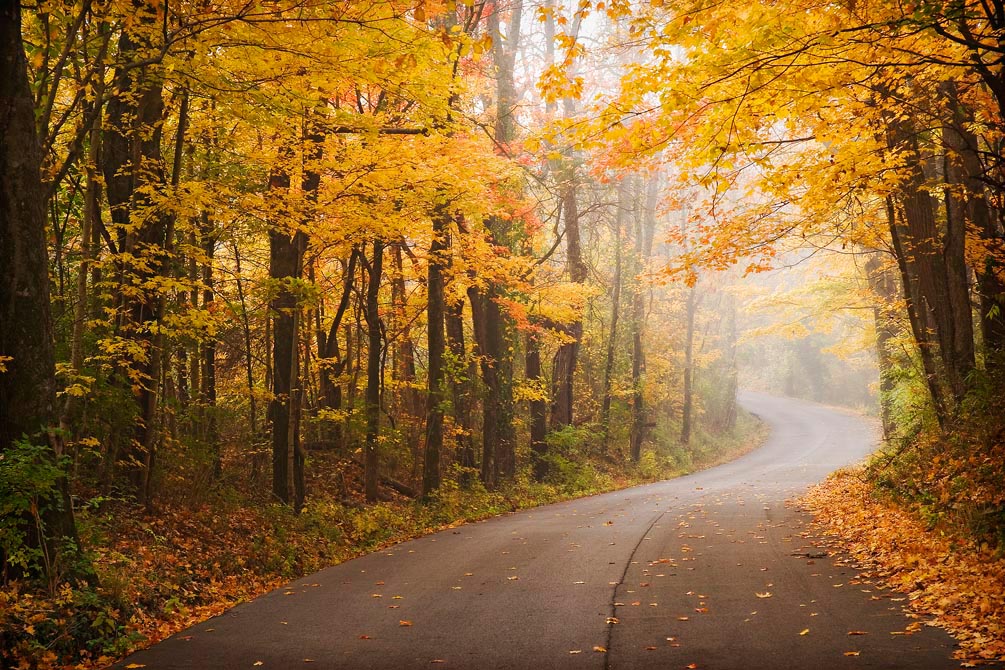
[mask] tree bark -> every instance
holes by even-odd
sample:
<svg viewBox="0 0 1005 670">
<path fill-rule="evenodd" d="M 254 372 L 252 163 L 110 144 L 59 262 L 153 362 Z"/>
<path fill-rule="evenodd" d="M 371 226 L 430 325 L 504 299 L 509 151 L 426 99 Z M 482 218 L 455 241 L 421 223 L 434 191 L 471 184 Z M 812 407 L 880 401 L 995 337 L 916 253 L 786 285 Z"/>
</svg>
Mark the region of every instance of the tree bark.
<svg viewBox="0 0 1005 670">
<path fill-rule="evenodd" d="M 622 282 L 622 231 L 628 200 L 626 196 L 627 186 L 623 180 L 617 186 L 617 207 L 614 224 L 615 228 L 615 266 L 612 280 L 611 303 L 611 322 L 606 350 L 602 396 L 601 419 L 604 447 L 608 445 L 610 433 L 610 415 L 612 403 L 612 391 L 619 321 L 620 317 Z"/>
<path fill-rule="evenodd" d="M 943 240 L 936 225 L 934 201 L 926 187 L 915 130 L 910 118 L 891 121 L 888 138 L 891 148 L 906 153 L 908 176 L 899 196 L 904 225 L 897 230 L 900 241 L 897 254 L 903 254 L 910 275 L 914 278 L 918 299 L 915 303 L 919 319 L 927 316 L 934 334 L 941 365 L 940 375 L 944 376 L 950 391 L 946 410 L 953 412 L 966 391 L 966 376 L 971 368 L 956 352 L 966 338 L 966 331 L 971 328 L 969 316 L 964 322 L 957 323 L 956 316 L 964 307 L 958 304 L 960 297 L 967 294 L 964 271 L 961 275 L 957 267 L 963 263 L 958 223 L 950 223 L 947 239 Z"/>
<path fill-rule="evenodd" d="M 378 239 L 373 241 L 373 256 L 369 264 L 365 311 L 368 335 L 366 403 L 366 428 L 364 452 L 364 481 L 365 497 L 368 502 L 376 502 L 378 498 L 378 471 L 379 465 L 378 444 L 380 428 L 381 368 L 381 328 L 378 299 L 381 279 L 384 248 L 384 242 Z"/>
<path fill-rule="evenodd" d="M 880 252 L 873 252 L 868 255 L 864 268 L 871 290 L 879 300 L 873 309 L 876 335 L 876 348 L 879 371 L 881 419 L 884 437 L 888 441 L 894 436 L 896 427 L 894 421 L 891 395 L 895 388 L 893 362 L 889 349 L 889 343 L 895 337 L 897 332 L 890 309 L 898 297 L 893 278 L 885 268 Z"/>
<path fill-rule="evenodd" d="M 445 316 L 444 271 L 449 251 L 449 219 L 445 206 L 439 206 L 432 216 L 432 236 L 427 267 L 427 332 L 428 362 L 425 448 L 423 466 L 422 495 L 427 498 L 440 484 L 439 462 L 443 443 L 443 433 L 445 390 L 444 360 L 445 348 Z"/>
<path fill-rule="evenodd" d="M 940 426 L 945 427 L 948 422 L 948 411 L 941 384 L 938 367 L 928 331 L 924 324 L 920 307 L 923 299 L 918 285 L 918 281 L 912 269 L 902 236 L 902 226 L 898 223 L 895 205 L 889 196 L 886 205 L 888 222 L 905 298 L 906 307 L 912 332 L 922 364 L 922 373 L 931 396 L 934 410 Z"/>
<path fill-rule="evenodd" d="M 0 258 L 5 259 L 0 269 L 0 360 L 6 371 L 0 371 L 0 456 L 8 455 L 24 437 L 38 445 L 46 445 L 45 458 L 55 468 L 62 453 L 62 442 L 52 430 L 56 420 L 56 384 L 45 225 L 44 192 L 41 176 L 41 151 L 35 126 L 34 111 L 21 35 L 21 7 L 18 1 L 0 3 L 0 135 L 4 139 L 0 144 Z M 59 576 L 95 582 L 80 548 L 67 479 L 63 475 L 56 480 L 52 498 L 39 507 L 38 518 L 26 517 L 18 529 L 25 534 L 29 546 L 40 548 L 47 559 L 41 568 L 52 581 Z M 4 576 L 14 576 L 5 556 L 0 556 Z"/>
<path fill-rule="evenodd" d="M 452 360 L 452 391 L 454 415 L 457 430 L 455 432 L 460 459 L 460 464 L 465 470 L 461 477 L 461 484 L 469 487 L 472 479 L 468 471 L 475 468 L 476 464 L 473 434 L 472 408 L 474 392 L 473 385 L 478 373 L 477 367 L 466 351 L 463 318 L 463 299 L 447 305 L 445 320 L 447 342 Z"/>
<path fill-rule="evenodd" d="M 583 324 L 581 316 L 577 316 L 576 320 L 563 329 L 563 334 L 569 339 L 560 345 L 553 359 L 553 385 L 551 415 L 551 429 L 554 430 L 573 423 L 574 390 L 574 378 L 583 331 Z M 570 168 L 569 183 L 564 191 L 562 208 L 565 225 L 567 260 L 567 267 L 570 281 L 577 284 L 583 284 L 587 276 L 587 267 L 583 261 L 580 236 L 580 226 L 575 179 Z"/>
<path fill-rule="evenodd" d="M 269 420 L 271 424 L 272 459 L 272 492 L 277 499 L 298 509 L 303 499 L 303 491 L 295 485 L 303 480 L 303 459 L 297 445 L 299 438 L 296 415 L 293 411 L 296 380 L 292 377 L 297 342 L 295 314 L 299 308 L 294 284 L 303 276 L 303 258 L 308 238 L 302 230 L 296 230 L 291 237 L 288 231 L 288 221 L 277 221 L 269 230 L 270 251 L 269 276 L 276 284 L 275 295 L 270 305 L 272 329 L 272 386 L 273 398 L 269 406 Z M 269 189 L 280 202 L 288 193 L 291 182 L 285 165 L 279 165 L 274 169 L 269 182 Z M 284 149 L 281 161 L 290 159 L 289 152 Z M 279 217 L 285 215 L 284 206 L 279 206 Z"/>
<path fill-rule="evenodd" d="M 535 387 L 535 397 L 529 401 L 530 426 L 530 443 L 532 459 L 532 473 L 535 481 L 542 481 L 547 478 L 549 471 L 549 463 L 547 458 L 548 446 L 546 441 L 547 431 L 547 404 L 544 398 L 537 397 L 541 390 L 542 377 L 540 345 L 537 332 L 530 332 L 526 337 L 525 374 L 529 383 Z"/>
<path fill-rule="evenodd" d="M 975 270 L 979 302 L 980 326 L 985 355 L 985 364 L 989 372 L 998 373 L 1005 364 L 1005 283 L 1002 279 L 1003 269 L 1001 259 L 1005 253 L 1005 246 L 1000 228 L 996 223 L 989 206 L 984 179 L 987 173 L 981 161 L 979 139 L 969 126 L 973 121 L 973 113 L 959 98 L 954 84 L 948 84 L 946 88 L 952 115 L 951 123 L 947 131 L 953 155 L 951 159 L 954 167 L 954 181 L 962 190 L 960 198 L 968 221 L 985 246 L 985 256 L 978 260 Z"/>
<path fill-rule="evenodd" d="M 156 409 L 160 357 L 151 326 L 159 320 L 162 302 L 157 288 L 147 288 L 151 280 L 164 274 L 170 215 L 151 205 L 149 191 L 162 189 L 165 183 L 165 170 L 161 147 L 164 107 L 162 96 L 163 79 L 160 65 L 137 67 L 119 66 L 112 77 L 114 91 L 106 107 L 106 133 L 103 144 L 102 167 L 112 223 L 118 232 L 119 252 L 123 255 L 118 267 L 125 290 L 121 292 L 119 333 L 139 344 L 141 355 L 126 363 L 122 382 L 133 387 L 137 403 L 137 418 L 133 438 L 118 455 L 118 465 L 127 473 L 132 493 L 143 501 L 147 491 L 154 454 L 154 413 Z M 137 6 L 135 27 L 122 31 L 117 48 L 128 64 L 152 47 L 150 24 L 157 19 L 149 8 Z M 137 265 L 129 260 L 138 256 L 145 262 Z"/>
<path fill-rule="evenodd" d="M 694 342 L 695 330 L 695 317 L 697 309 L 697 297 L 696 288 L 692 286 L 687 288 L 685 319 L 685 341 L 682 415 L 680 441 L 684 446 L 689 446 L 691 441 L 693 414 Z"/>
<path fill-rule="evenodd" d="M 630 457 L 635 462 L 640 461 L 642 445 L 646 434 L 647 413 L 645 406 L 644 383 L 645 364 L 644 353 L 645 303 L 646 290 L 641 275 L 651 254 L 658 194 L 656 179 L 652 179 L 646 185 L 643 215 L 637 220 L 635 228 L 635 259 L 636 275 L 632 301 L 632 321 L 631 328 L 633 344 L 632 351 L 632 402 L 630 444 Z"/>
</svg>

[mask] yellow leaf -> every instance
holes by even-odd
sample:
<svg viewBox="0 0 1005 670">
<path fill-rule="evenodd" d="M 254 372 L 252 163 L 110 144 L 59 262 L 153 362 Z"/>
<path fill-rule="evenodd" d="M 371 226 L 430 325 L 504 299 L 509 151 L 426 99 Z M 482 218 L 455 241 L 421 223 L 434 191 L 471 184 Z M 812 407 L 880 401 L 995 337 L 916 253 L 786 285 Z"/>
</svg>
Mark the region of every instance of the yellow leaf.
<svg viewBox="0 0 1005 670">
<path fill-rule="evenodd" d="M 810 629 L 806 628 L 799 633 L 800 636 L 804 636 L 808 634 Z"/>
</svg>

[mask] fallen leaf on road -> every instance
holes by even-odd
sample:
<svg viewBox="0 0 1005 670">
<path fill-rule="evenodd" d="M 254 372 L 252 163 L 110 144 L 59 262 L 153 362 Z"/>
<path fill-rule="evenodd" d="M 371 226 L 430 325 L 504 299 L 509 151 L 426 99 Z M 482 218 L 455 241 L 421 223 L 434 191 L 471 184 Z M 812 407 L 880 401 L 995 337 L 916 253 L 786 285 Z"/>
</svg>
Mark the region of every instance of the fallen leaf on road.
<svg viewBox="0 0 1005 670">
<path fill-rule="evenodd" d="M 259 660 L 253 663 L 253 666 L 260 666 L 264 665 L 264 662 Z"/>
<path fill-rule="evenodd" d="M 406 620 L 400 620 L 399 622 L 399 626 L 404 627 L 409 627 L 413 625 L 412 621 Z"/>
<path fill-rule="evenodd" d="M 804 636 L 808 634 L 810 629 L 806 628 L 799 633 L 800 636 Z"/>
<path fill-rule="evenodd" d="M 616 617 L 607 617 L 606 622 L 608 624 L 618 624 L 620 620 Z"/>
<path fill-rule="evenodd" d="M 857 651 L 846 651 L 845 653 L 844 651 L 844 656 L 850 656 L 848 657 L 855 656 L 859 656 L 861 652 Z"/>
<path fill-rule="evenodd" d="M 755 592 L 755 596 L 759 598 L 768 598 L 772 597 L 773 594 L 770 592 Z"/>
<path fill-rule="evenodd" d="M 124 667 L 129 670 L 132 670 L 146 667 L 145 664 L 130 663 Z"/>
<path fill-rule="evenodd" d="M 510 581 L 514 581 L 519 579 L 519 577 L 514 575 L 507 578 Z"/>
<path fill-rule="evenodd" d="M 869 634 L 865 631 L 858 630 L 848 631 L 848 635 L 852 636 L 859 635 L 864 635 Z"/>
<path fill-rule="evenodd" d="M 599 646 L 593 646 L 593 651 L 595 652 L 606 653 L 607 649 L 605 647 L 597 645 Z"/>
<path fill-rule="evenodd" d="M 570 650 L 569 653 L 570 654 L 578 654 L 582 653 L 582 650 L 578 649 L 574 650 Z"/>
<path fill-rule="evenodd" d="M 689 617 L 685 616 L 681 616 L 677 617 L 678 622 L 679 621 L 688 621 L 689 619 Z"/>
</svg>

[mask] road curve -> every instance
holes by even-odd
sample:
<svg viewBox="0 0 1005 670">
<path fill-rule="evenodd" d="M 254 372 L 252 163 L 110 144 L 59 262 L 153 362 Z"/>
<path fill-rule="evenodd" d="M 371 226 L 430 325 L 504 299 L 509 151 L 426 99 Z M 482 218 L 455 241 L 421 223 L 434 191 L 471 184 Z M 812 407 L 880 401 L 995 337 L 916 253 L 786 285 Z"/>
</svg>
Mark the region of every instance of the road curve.
<svg viewBox="0 0 1005 670">
<path fill-rule="evenodd" d="M 910 635 L 901 634 L 911 621 L 901 611 L 901 596 L 855 578 L 855 573 L 808 543 L 807 517 L 784 503 L 835 469 L 863 458 L 875 445 L 872 425 L 858 416 L 795 400 L 743 392 L 740 403 L 770 425 L 771 433 L 764 447 L 726 465 L 681 478 L 516 513 L 440 532 L 323 570 L 180 633 L 113 666 L 167 669 L 310 668 L 392 669 L 442 667 L 482 670 L 510 668 L 639 669 L 699 668 L 712 670 L 869 668 L 952 669 L 953 639 L 930 626 Z"/>
</svg>

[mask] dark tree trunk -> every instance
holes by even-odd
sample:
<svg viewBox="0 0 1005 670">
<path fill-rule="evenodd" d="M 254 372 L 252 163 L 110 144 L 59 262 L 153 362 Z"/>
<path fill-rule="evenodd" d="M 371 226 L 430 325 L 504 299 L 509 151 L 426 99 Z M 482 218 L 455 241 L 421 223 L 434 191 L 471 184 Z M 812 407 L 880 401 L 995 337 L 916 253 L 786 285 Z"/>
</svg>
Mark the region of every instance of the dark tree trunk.
<svg viewBox="0 0 1005 670">
<path fill-rule="evenodd" d="M 549 471 L 549 463 L 547 459 L 548 446 L 546 441 L 547 431 L 547 404 L 544 398 L 537 397 L 542 389 L 542 376 L 540 346 L 536 331 L 526 334 L 525 374 L 528 382 L 534 386 L 535 396 L 529 403 L 530 425 L 530 443 L 532 459 L 532 473 L 536 481 L 542 481 L 547 478 Z"/>
<path fill-rule="evenodd" d="M 909 321 L 922 364 L 926 384 L 930 393 L 938 422 L 943 427 L 948 423 L 948 413 L 932 343 L 922 317 L 921 305 L 923 300 L 918 281 L 912 269 L 902 236 L 903 225 L 898 224 L 895 207 L 891 198 L 887 198 L 887 216 L 896 259 L 898 264 Z"/>
<path fill-rule="evenodd" d="M 427 270 L 427 329 L 428 363 L 426 421 L 426 433 L 422 488 L 422 495 L 427 496 L 440 486 L 439 463 L 443 442 L 444 403 L 446 399 L 444 378 L 445 322 L 444 271 L 449 251 L 448 225 L 449 219 L 444 207 L 440 207 L 432 216 L 432 235 Z"/>
<path fill-rule="evenodd" d="M 203 419 L 205 440 L 213 454 L 213 478 L 218 480 L 222 473 L 221 448 L 217 420 L 216 353 L 217 347 L 216 338 L 212 336 L 206 338 L 202 345 L 202 402 L 206 410 Z M 215 298 L 214 277 L 214 261 L 216 245 L 216 236 L 212 220 L 208 213 L 203 213 L 202 220 L 201 233 L 203 249 L 206 259 L 206 263 L 203 268 L 203 309 L 213 312 Z"/>
<path fill-rule="evenodd" d="M 307 235 L 298 229 L 291 237 L 287 230 L 288 221 L 281 221 L 269 229 L 270 252 L 269 275 L 276 285 L 276 293 L 270 305 L 272 328 L 272 389 L 274 397 L 269 406 L 269 419 L 271 426 L 272 458 L 272 491 L 276 498 L 298 510 L 303 500 L 303 458 L 297 443 L 299 437 L 297 413 L 293 411 L 297 381 L 292 374 L 296 367 L 298 302 L 294 283 L 302 277 Z M 269 187 L 279 202 L 288 195 L 291 181 L 285 166 L 277 166 L 270 177 Z M 288 153 L 284 151 L 281 160 L 290 158 Z"/>
<path fill-rule="evenodd" d="M 252 334 L 246 298 L 244 291 L 244 281 L 242 273 L 240 253 L 236 241 L 233 244 L 235 267 L 235 283 L 241 310 L 241 319 L 244 338 L 244 352 L 245 374 L 249 400 L 249 432 L 254 440 L 257 436 L 257 403 L 255 394 L 253 356 L 252 349 Z"/>
<path fill-rule="evenodd" d="M 1002 280 L 1002 258 L 1005 253 L 1005 246 L 1000 228 L 996 223 L 988 203 L 984 179 L 987 173 L 981 161 L 979 140 L 970 127 L 973 121 L 973 113 L 959 99 L 954 85 L 950 84 L 947 88 L 952 114 L 951 127 L 946 130 L 952 149 L 950 160 L 954 162 L 954 182 L 963 187 L 962 203 L 967 219 L 986 246 L 986 255 L 977 261 L 975 269 L 979 301 L 981 334 L 985 353 L 985 363 L 991 372 L 999 371 L 1005 362 L 1005 284 Z"/>
<path fill-rule="evenodd" d="M 962 159 L 968 141 L 963 132 L 963 119 L 958 118 L 959 100 L 953 82 L 946 82 L 941 87 L 953 116 L 943 124 L 944 172 L 946 183 L 952 187 L 945 192 L 946 229 L 943 253 L 947 284 L 949 319 L 953 325 L 951 347 L 948 353 L 949 366 L 959 378 L 958 385 L 954 390 L 957 401 L 964 395 L 969 386 L 968 378 L 976 365 L 972 310 L 968 277 L 968 270 L 965 259 L 967 222 L 970 217 L 966 190 L 971 186 Z"/>
<path fill-rule="evenodd" d="M 645 366 L 644 339 L 646 290 L 641 276 L 651 254 L 658 197 L 657 182 L 653 178 L 645 187 L 645 203 L 642 216 L 636 221 L 634 250 L 636 275 L 632 299 L 632 321 L 631 328 L 633 344 L 632 353 L 632 402 L 630 444 L 630 457 L 635 462 L 640 461 L 642 444 L 646 436 L 647 412 L 645 406 L 644 383 Z"/>
<path fill-rule="evenodd" d="M 151 205 L 149 193 L 165 186 L 165 170 L 161 149 L 164 106 L 162 96 L 163 79 L 160 65 L 153 64 L 139 67 L 118 67 L 113 76 L 114 93 L 107 104 L 107 129 L 103 144 L 102 165 L 112 223 L 118 233 L 119 251 L 124 255 L 119 267 L 122 284 L 128 289 L 121 292 L 119 333 L 137 343 L 142 354 L 126 364 L 129 369 L 122 372 L 123 383 L 132 385 L 135 391 L 138 411 L 135 431 L 132 439 L 119 454 L 118 465 L 127 472 L 132 491 L 141 501 L 146 498 L 154 455 L 154 414 L 157 403 L 160 355 L 151 326 L 160 319 L 163 302 L 157 289 L 144 288 L 154 278 L 165 273 L 170 215 Z M 137 7 L 137 31 L 123 30 L 119 42 L 119 54 L 128 63 L 152 47 L 149 26 L 156 17 L 146 7 Z M 143 257 L 143 264 L 128 263 L 130 257 Z M 133 214 L 143 217 L 138 224 Z"/>
<path fill-rule="evenodd" d="M 515 473 L 515 436 L 513 398 L 513 330 L 510 317 L 500 308 L 501 288 L 491 285 L 482 292 L 470 292 L 476 341 L 482 358 L 482 378 L 486 388 L 483 404 L 483 456 L 481 466 L 482 481 L 492 488 L 502 479 L 511 479 Z M 500 30 L 498 6 L 492 10 L 487 20 L 489 33 L 493 38 L 492 52 L 496 69 L 496 108 L 495 141 L 505 153 L 516 137 L 516 121 L 514 112 L 517 103 L 514 79 L 514 62 L 519 43 L 522 0 L 510 4 L 511 14 L 510 23 L 504 40 Z M 511 232 L 509 222 L 499 217 L 491 217 L 487 229 L 495 245 L 511 247 Z"/>
<path fill-rule="evenodd" d="M 612 280 L 611 303 L 611 320 L 606 352 L 602 396 L 601 419 L 604 445 L 607 446 L 610 433 L 610 417 L 612 402 L 612 392 L 621 304 L 622 278 L 622 231 L 627 205 L 627 186 L 622 180 L 617 189 L 617 210 L 615 214 L 615 266 Z"/>
<path fill-rule="evenodd" d="M 463 319 L 463 299 L 453 304 L 448 304 L 445 319 L 447 342 L 452 360 L 452 391 L 455 422 L 459 430 L 455 431 L 461 466 L 467 470 L 475 468 L 476 463 L 473 437 L 472 406 L 474 398 L 473 384 L 478 372 L 477 367 L 466 352 Z M 465 471 L 461 480 L 462 485 L 470 486 L 471 480 L 469 472 Z"/>
<path fill-rule="evenodd" d="M 408 417 L 413 421 L 424 413 L 421 395 L 416 386 L 415 346 L 411 336 L 411 330 L 408 324 L 408 317 L 406 313 L 406 287 L 403 269 L 402 247 L 407 243 L 402 240 L 391 246 L 394 272 L 390 279 L 394 320 L 392 330 L 396 335 L 398 342 L 394 349 L 394 370 L 397 381 L 401 384 L 404 410 Z"/>
<path fill-rule="evenodd" d="M 895 283 L 891 274 L 884 266 L 883 259 L 877 251 L 869 255 L 864 267 L 871 289 L 880 302 L 873 308 L 876 336 L 876 348 L 880 379 L 879 398 L 884 439 L 889 440 L 895 435 L 895 428 L 891 395 L 895 388 L 894 365 L 889 349 L 891 341 L 897 333 L 894 317 L 890 312 L 890 306 L 894 304 L 898 297 Z"/>
<path fill-rule="evenodd" d="M 319 338 L 319 358 L 325 359 L 319 367 L 322 406 L 331 410 L 340 410 L 342 406 L 342 384 L 337 380 L 345 371 L 351 359 L 351 352 L 347 351 L 344 357 L 339 346 L 339 331 L 350 304 L 352 294 L 356 281 L 356 268 L 360 252 L 358 247 L 354 247 L 347 262 L 343 279 L 342 294 L 327 335 Z M 343 432 L 340 420 L 330 432 L 331 440 L 340 450 L 343 446 Z"/>
<path fill-rule="evenodd" d="M 574 378 L 583 331 L 582 318 L 579 317 L 562 331 L 568 340 L 560 345 L 553 359 L 553 386 L 551 416 L 551 426 L 552 430 L 573 424 Z M 566 188 L 563 198 L 563 212 L 567 250 L 567 265 L 570 281 L 579 284 L 585 283 L 588 269 L 583 261 L 580 236 L 580 226 L 575 179 L 570 168 L 569 183 Z"/>
<path fill-rule="evenodd" d="M 909 118 L 892 121 L 889 134 L 891 147 L 907 154 L 909 174 L 900 196 L 904 224 L 898 232 L 901 243 L 897 254 L 903 253 L 909 272 L 916 280 L 918 317 L 923 319 L 922 309 L 930 317 L 944 377 L 948 385 L 952 402 L 946 409 L 953 412 L 966 391 L 966 376 L 972 367 L 958 350 L 963 349 L 967 334 L 972 328 L 969 315 L 964 322 L 957 323 L 956 315 L 965 311 L 969 314 L 969 300 L 966 307 L 957 304 L 967 293 L 965 269 L 961 274 L 959 268 L 963 262 L 959 223 L 949 222 L 947 239 L 943 241 L 936 225 L 934 201 L 926 187 L 915 130 Z"/>
<path fill-rule="evenodd" d="M 40 169 L 41 152 L 35 126 L 33 104 L 27 76 L 27 61 L 22 47 L 20 2 L 0 3 L 0 138 L 0 260 L 0 365 L 7 370 L 0 373 L 0 457 L 8 455 L 18 441 L 26 438 L 36 445 L 48 445 L 44 456 L 53 466 L 62 454 L 62 444 L 51 431 L 56 422 L 56 389 L 45 228 L 44 195 Z M 51 579 L 61 575 L 74 579 L 94 580 L 82 558 L 67 480 L 59 476 L 50 502 L 23 520 L 18 530 L 25 534 L 29 546 L 40 547 L 52 560 L 40 567 Z M 15 576 L 4 556 L 0 556 L 4 578 Z"/>
<path fill-rule="evenodd" d="M 381 326 L 379 310 L 379 293 L 382 271 L 384 244 L 382 240 L 373 240 L 373 255 L 369 265 L 365 310 L 368 335 L 366 402 L 366 429 L 364 451 L 364 481 L 365 497 L 368 502 L 376 502 L 378 498 L 379 463 L 378 446 L 380 428 L 381 374 Z"/>
<path fill-rule="evenodd" d="M 685 446 L 690 445 L 692 430 L 693 412 L 694 345 L 695 327 L 695 319 L 697 308 L 697 295 L 695 287 L 688 287 L 687 292 L 685 318 L 685 339 L 684 362 L 683 395 L 682 416 L 680 442 Z"/>
</svg>

